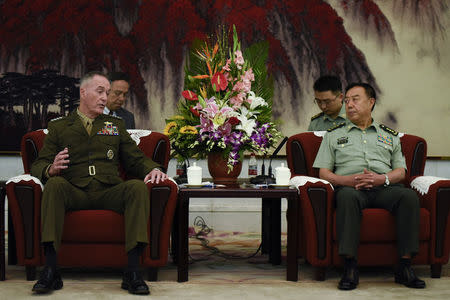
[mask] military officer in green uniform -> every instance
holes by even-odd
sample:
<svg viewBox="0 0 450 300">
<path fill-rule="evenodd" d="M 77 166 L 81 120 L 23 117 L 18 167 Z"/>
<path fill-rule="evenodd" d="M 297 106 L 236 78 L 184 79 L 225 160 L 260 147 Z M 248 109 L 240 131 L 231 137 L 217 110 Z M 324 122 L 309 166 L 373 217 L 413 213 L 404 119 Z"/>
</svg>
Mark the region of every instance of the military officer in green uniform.
<svg viewBox="0 0 450 300">
<path fill-rule="evenodd" d="M 59 118 L 49 122 L 47 135 L 38 158 L 33 164 L 31 170 L 32 175 L 37 177 L 45 184 L 44 188 L 41 208 L 42 226 L 42 239 L 46 261 L 46 265 L 32 291 L 38 293 L 43 293 L 62 288 L 63 283 L 57 268 L 57 252 L 60 246 L 65 214 L 66 211 L 87 209 L 108 209 L 124 214 L 126 239 L 125 249 L 128 255 L 128 266 L 124 273 L 122 287 L 135 294 L 148 294 L 149 290 L 139 271 L 139 259 L 148 240 L 147 227 L 149 215 L 149 195 L 145 181 L 157 182 L 167 180 L 167 175 L 160 170 L 160 166 L 145 156 L 129 135 L 121 118 L 103 114 L 111 84 L 103 73 L 91 72 L 80 79 L 80 103 L 78 108 L 66 117 Z M 140 179 L 123 181 L 119 176 L 118 170 L 119 160 L 128 173 Z"/>
<path fill-rule="evenodd" d="M 323 139 L 313 166 L 320 169 L 319 173 L 320 177 L 335 185 L 336 205 L 336 221 L 339 253 L 344 259 L 344 273 L 338 287 L 343 290 L 355 289 L 359 281 L 357 265 L 357 253 L 359 242 L 361 215 L 364 208 L 373 207 L 386 209 L 396 216 L 398 245 L 399 265 L 395 273 L 395 282 L 414 288 L 424 288 L 426 283 L 417 277 L 411 267 L 411 257 L 418 253 L 419 245 L 418 237 L 419 229 L 419 200 L 415 192 L 398 183 L 404 179 L 406 166 L 397 132 L 383 125 L 379 124 L 372 119 L 371 112 L 375 106 L 376 96 L 374 89 L 366 83 L 354 83 L 347 88 L 345 100 L 346 111 L 348 120 L 329 129 Z"/>
<path fill-rule="evenodd" d="M 315 98 L 314 101 L 322 111 L 311 118 L 310 125 L 309 123 L 308 131 L 324 131 L 345 121 L 345 107 L 343 104 L 342 86 L 339 78 L 335 76 L 323 76 L 316 80 L 313 86 Z"/>
</svg>

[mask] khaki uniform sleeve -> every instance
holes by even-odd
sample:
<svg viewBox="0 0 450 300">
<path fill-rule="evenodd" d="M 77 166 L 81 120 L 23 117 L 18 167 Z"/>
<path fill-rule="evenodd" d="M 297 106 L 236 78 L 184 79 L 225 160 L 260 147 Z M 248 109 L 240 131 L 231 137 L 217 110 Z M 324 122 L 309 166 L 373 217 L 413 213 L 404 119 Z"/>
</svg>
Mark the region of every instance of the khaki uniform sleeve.
<svg viewBox="0 0 450 300">
<path fill-rule="evenodd" d="M 398 136 L 394 136 L 393 138 L 394 142 L 392 155 L 391 158 L 391 165 L 392 169 L 403 168 L 404 168 L 406 172 L 407 168 L 404 156 L 402 150 L 400 140 Z"/>
<path fill-rule="evenodd" d="M 330 141 L 330 137 L 332 134 L 327 132 L 324 136 L 314 162 L 313 167 L 316 168 L 324 168 L 328 169 L 331 171 L 335 170 L 334 169 L 335 163 L 335 154 Z"/>
</svg>

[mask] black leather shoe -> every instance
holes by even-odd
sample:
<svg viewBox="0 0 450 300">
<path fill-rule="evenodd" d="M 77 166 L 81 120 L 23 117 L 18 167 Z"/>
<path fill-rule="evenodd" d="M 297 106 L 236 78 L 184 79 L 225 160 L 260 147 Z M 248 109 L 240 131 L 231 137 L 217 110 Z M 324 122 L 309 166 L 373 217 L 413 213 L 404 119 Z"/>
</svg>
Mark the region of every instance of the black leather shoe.
<svg viewBox="0 0 450 300">
<path fill-rule="evenodd" d="M 404 266 L 400 266 L 396 272 L 395 273 L 395 282 L 401 284 L 402 284 L 410 288 L 414 288 L 421 289 L 426 287 L 426 286 L 425 282 L 417 277 L 414 271 L 409 264 Z"/>
<path fill-rule="evenodd" d="M 341 290 L 352 290 L 356 288 L 359 283 L 359 272 L 356 265 L 352 265 L 354 266 L 346 266 L 344 269 L 344 273 L 339 283 L 338 288 Z"/>
<path fill-rule="evenodd" d="M 50 291 L 54 290 L 58 290 L 62 288 L 63 286 L 63 282 L 59 273 L 56 269 L 48 266 L 44 266 L 46 267 L 41 271 L 39 280 L 36 282 L 32 289 L 33 292 L 41 294 L 50 292 Z"/>
<path fill-rule="evenodd" d="M 134 294 L 146 295 L 150 294 L 149 288 L 145 282 L 142 278 L 142 276 L 140 272 L 134 271 L 130 271 L 132 272 L 124 272 L 123 279 L 121 286 L 121 288 L 129 291 L 129 293 Z"/>
</svg>

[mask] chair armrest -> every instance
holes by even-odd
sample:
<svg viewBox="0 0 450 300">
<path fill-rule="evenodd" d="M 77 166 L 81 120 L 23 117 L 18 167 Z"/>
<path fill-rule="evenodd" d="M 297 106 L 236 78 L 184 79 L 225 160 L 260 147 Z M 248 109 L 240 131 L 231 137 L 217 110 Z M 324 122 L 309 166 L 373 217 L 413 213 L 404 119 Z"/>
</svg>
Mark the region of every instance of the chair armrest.
<svg viewBox="0 0 450 300">
<path fill-rule="evenodd" d="M 411 181 L 411 187 L 419 193 L 422 206 L 429 210 L 431 217 L 431 226 L 432 242 L 431 251 L 432 263 L 446 264 L 448 262 L 450 249 L 450 219 L 449 215 L 450 211 L 450 179 L 428 176 L 420 176 Z"/>
<path fill-rule="evenodd" d="M 332 234 L 332 214 L 334 207 L 333 199 L 334 194 L 333 187 L 329 182 L 318 178 L 303 176 L 291 177 L 291 184 L 297 186 L 299 191 L 300 207 L 303 222 L 301 239 L 304 241 L 305 249 L 305 258 L 312 264 L 316 266 L 327 266 L 331 264 L 332 254 L 331 256 Z"/>
<path fill-rule="evenodd" d="M 150 196 L 150 219 L 148 231 L 149 233 L 149 246 L 143 256 L 144 261 L 146 265 L 157 267 L 166 265 L 168 260 L 170 234 L 177 202 L 178 187 L 173 179 L 170 178 L 162 182 L 157 183 L 146 182 Z"/>
<path fill-rule="evenodd" d="M 21 265 L 40 265 L 42 261 L 41 257 L 40 230 L 41 202 L 43 187 L 38 178 L 26 174 L 14 177 L 8 180 L 6 184 L 6 189 L 9 207 L 16 237 L 16 244 L 18 263 Z"/>
</svg>

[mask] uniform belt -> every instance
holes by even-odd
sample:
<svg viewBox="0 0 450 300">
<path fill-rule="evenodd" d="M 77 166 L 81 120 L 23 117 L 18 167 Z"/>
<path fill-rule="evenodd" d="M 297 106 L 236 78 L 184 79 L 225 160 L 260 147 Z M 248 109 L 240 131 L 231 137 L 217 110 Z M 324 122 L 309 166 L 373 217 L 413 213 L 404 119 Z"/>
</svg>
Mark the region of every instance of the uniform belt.
<svg viewBox="0 0 450 300">
<path fill-rule="evenodd" d="M 119 176 L 119 174 L 118 167 L 114 168 L 116 170 L 115 172 L 111 172 L 112 168 L 111 164 L 99 163 L 94 163 L 96 164 L 73 167 L 69 166 L 69 168 L 63 171 L 65 176 L 69 176 L 70 178 L 81 177 L 101 175 L 118 176 Z"/>
</svg>

